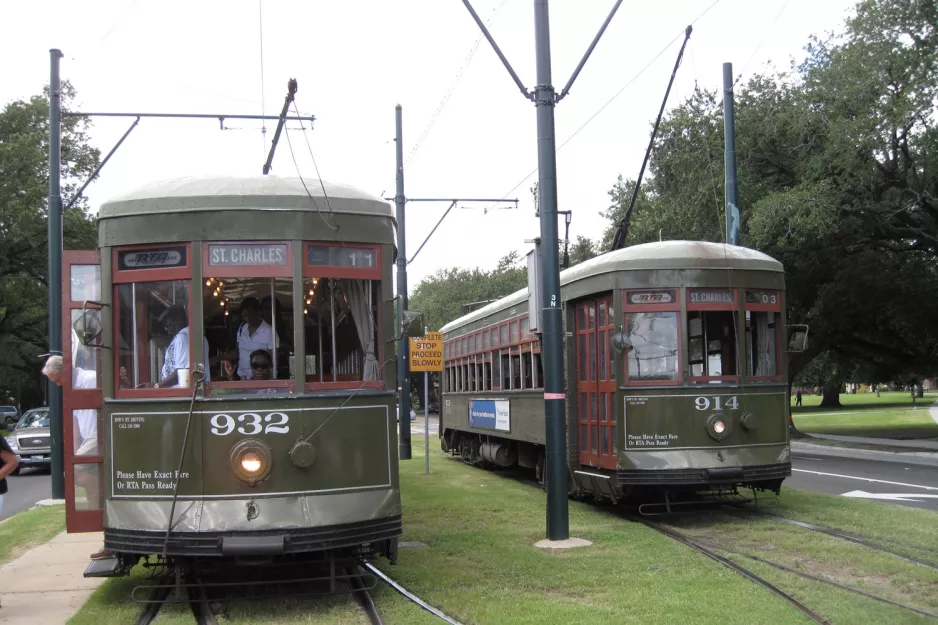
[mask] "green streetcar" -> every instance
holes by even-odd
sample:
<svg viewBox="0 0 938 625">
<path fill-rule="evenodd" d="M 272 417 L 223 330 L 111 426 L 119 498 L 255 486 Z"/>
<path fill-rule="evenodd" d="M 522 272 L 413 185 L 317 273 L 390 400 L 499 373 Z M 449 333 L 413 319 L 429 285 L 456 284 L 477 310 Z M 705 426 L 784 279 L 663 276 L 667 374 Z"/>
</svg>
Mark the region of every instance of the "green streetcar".
<svg viewBox="0 0 938 625">
<path fill-rule="evenodd" d="M 638 245 L 605 254 L 561 272 L 561 302 L 565 335 L 564 351 L 568 492 L 618 500 L 640 492 L 664 495 L 667 507 L 689 492 L 735 492 L 740 487 L 779 492 L 783 480 L 791 474 L 785 346 L 785 290 L 783 266 L 770 257 L 748 248 L 703 242 L 671 241 Z M 441 412 L 441 448 L 474 464 L 531 468 L 543 482 L 545 459 L 544 383 L 539 338 L 536 331 L 538 295 L 525 288 L 443 326 L 445 363 Z"/>
<path fill-rule="evenodd" d="M 397 455 L 395 336 L 391 270 L 396 257 L 394 213 L 388 203 L 350 187 L 305 180 L 261 176 L 244 178 L 198 177 L 155 183 L 103 204 L 99 213 L 99 251 L 64 253 L 64 347 L 73 382 L 64 391 L 66 450 L 68 531 L 103 531 L 104 545 L 114 556 L 93 562 L 86 575 L 123 575 L 144 556 L 157 556 L 165 563 L 281 560 L 349 554 L 395 558 L 402 524 Z"/>
</svg>

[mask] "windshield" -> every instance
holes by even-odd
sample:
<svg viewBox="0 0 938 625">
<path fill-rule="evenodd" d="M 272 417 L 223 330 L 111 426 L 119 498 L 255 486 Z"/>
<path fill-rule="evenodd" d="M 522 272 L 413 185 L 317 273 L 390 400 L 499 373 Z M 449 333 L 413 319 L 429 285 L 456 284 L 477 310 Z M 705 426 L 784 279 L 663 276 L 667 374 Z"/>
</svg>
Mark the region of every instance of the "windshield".
<svg viewBox="0 0 938 625">
<path fill-rule="evenodd" d="M 17 425 L 17 429 L 22 428 L 41 428 L 50 426 L 49 410 L 43 410 L 41 411 L 30 411 L 23 415 Z"/>
</svg>

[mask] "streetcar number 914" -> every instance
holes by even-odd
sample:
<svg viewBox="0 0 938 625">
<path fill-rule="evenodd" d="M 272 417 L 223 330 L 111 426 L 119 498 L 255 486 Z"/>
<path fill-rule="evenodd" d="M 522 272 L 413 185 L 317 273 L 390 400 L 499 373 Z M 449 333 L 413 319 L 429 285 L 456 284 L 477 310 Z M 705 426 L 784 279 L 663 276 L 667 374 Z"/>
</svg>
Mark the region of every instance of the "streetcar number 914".
<svg viewBox="0 0 938 625">
<path fill-rule="evenodd" d="M 266 434 L 289 434 L 288 418 L 286 414 L 276 412 L 268 414 L 263 417 L 256 413 L 246 413 L 234 417 L 228 414 L 217 414 L 211 417 L 210 422 L 212 426 L 211 430 L 212 434 L 222 436 L 231 434 L 236 428 L 237 423 L 245 424 L 237 427 L 237 431 L 242 434 L 249 435 L 261 434 L 262 430 Z"/>
<path fill-rule="evenodd" d="M 738 399 L 735 395 L 728 398 L 721 396 L 716 396 L 710 397 L 700 396 L 695 398 L 695 409 L 703 411 L 712 410 L 721 410 L 725 407 L 732 410 L 739 410 Z"/>
</svg>

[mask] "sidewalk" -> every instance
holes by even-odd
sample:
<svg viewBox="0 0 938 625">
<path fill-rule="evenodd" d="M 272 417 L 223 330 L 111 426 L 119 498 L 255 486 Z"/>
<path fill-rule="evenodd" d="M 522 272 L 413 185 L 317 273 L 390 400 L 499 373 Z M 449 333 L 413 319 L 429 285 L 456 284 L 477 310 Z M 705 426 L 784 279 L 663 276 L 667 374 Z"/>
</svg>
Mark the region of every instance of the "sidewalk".
<svg viewBox="0 0 938 625">
<path fill-rule="evenodd" d="M 84 579 L 83 574 L 89 562 L 89 555 L 101 547 L 103 540 L 103 533 L 69 534 L 62 532 L 50 541 L 36 547 L 0 568 L 0 599 L 2 603 L 0 610 L 0 623 L 14 625 L 62 625 L 81 608 L 98 586 L 104 582 L 104 578 Z"/>
</svg>

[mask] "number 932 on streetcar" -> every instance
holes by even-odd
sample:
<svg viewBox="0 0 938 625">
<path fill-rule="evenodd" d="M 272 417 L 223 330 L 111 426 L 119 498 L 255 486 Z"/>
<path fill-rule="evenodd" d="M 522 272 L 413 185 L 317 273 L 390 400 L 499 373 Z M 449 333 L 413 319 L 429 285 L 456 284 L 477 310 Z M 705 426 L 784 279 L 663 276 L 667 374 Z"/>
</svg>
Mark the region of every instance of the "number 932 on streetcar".
<svg viewBox="0 0 938 625">
<path fill-rule="evenodd" d="M 99 250 L 64 252 L 63 339 L 67 374 L 63 390 L 68 530 L 74 532 L 103 530 L 104 553 L 94 575 L 124 574 L 143 556 L 158 556 L 169 561 L 316 558 L 339 553 L 394 558 L 402 529 L 395 405 L 394 322 L 391 270 L 395 257 L 395 219 L 390 204 L 348 186 L 267 176 L 250 178 L 186 178 L 149 185 L 102 204 L 98 217 Z"/>
<path fill-rule="evenodd" d="M 560 303 L 564 335 L 566 458 L 569 492 L 616 499 L 643 492 L 674 496 L 705 491 L 735 492 L 740 486 L 777 492 L 791 471 L 787 405 L 785 295 L 783 265 L 765 254 L 742 247 L 693 241 L 668 241 L 638 245 L 605 254 L 561 272 Z M 545 389 L 538 312 L 542 307 L 538 291 L 532 285 L 443 326 L 445 364 L 440 432 L 442 449 L 472 463 L 533 468 L 540 480 L 545 474 Z M 532 270 L 536 251 L 529 255 L 529 284 L 539 283 Z"/>
</svg>

